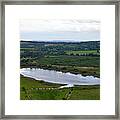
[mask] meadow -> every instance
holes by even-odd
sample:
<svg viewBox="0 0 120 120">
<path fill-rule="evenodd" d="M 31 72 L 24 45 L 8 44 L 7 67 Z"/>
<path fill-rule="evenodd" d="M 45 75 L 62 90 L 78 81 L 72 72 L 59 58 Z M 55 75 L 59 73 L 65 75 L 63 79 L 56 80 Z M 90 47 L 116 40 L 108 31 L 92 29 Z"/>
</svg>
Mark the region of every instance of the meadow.
<svg viewBox="0 0 120 120">
<path fill-rule="evenodd" d="M 21 75 L 20 84 L 20 94 L 21 92 L 20 97 L 20 99 L 23 100 L 77 100 L 75 99 L 84 100 L 99 100 L 100 98 L 100 87 L 99 85 L 83 86 L 76 86 L 69 88 L 58 88 L 63 85 L 59 84 L 48 83 L 43 81 L 38 81 L 31 78 L 26 77 L 22 76 Z"/>
<path fill-rule="evenodd" d="M 77 55 L 82 54 L 80 55 L 89 54 L 98 54 L 99 56 L 99 50 L 81 50 L 77 51 L 66 51 L 66 54 L 71 55 L 69 54 Z"/>
</svg>

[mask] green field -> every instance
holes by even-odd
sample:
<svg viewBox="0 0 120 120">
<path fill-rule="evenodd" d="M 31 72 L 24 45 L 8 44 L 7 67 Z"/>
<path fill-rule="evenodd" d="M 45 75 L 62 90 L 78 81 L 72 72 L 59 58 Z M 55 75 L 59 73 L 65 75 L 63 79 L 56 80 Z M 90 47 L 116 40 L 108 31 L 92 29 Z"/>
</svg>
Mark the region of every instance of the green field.
<svg viewBox="0 0 120 120">
<path fill-rule="evenodd" d="M 68 66 L 72 66 L 87 67 L 99 67 L 99 61 L 100 63 L 99 59 L 100 61 L 99 57 L 84 56 L 78 57 L 80 56 L 71 56 L 63 55 L 60 55 L 56 56 L 51 56 L 41 57 L 38 61 L 37 60 L 38 64 L 47 65 L 59 65 Z"/>
<path fill-rule="evenodd" d="M 39 81 L 26 77 L 21 76 L 20 83 L 20 99 L 23 100 L 99 100 L 100 98 L 100 87 L 99 85 L 89 86 L 77 86 L 69 88 L 63 88 L 59 89 L 60 86 L 63 86 L 59 84 L 47 83 L 43 81 Z"/>
<path fill-rule="evenodd" d="M 66 54 L 70 55 L 71 54 L 75 54 L 73 55 L 80 54 L 91 54 L 89 53 L 95 54 L 99 54 L 97 50 L 80 50 L 78 51 L 66 51 Z"/>
<path fill-rule="evenodd" d="M 31 51 L 36 49 L 34 48 L 20 48 L 20 50 L 25 51 Z"/>
</svg>

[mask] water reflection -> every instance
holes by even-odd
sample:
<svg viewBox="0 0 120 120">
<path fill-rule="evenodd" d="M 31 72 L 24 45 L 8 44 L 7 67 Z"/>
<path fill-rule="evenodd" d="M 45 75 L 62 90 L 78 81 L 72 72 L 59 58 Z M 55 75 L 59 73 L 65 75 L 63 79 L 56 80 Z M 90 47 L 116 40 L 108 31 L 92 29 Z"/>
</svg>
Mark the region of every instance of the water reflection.
<svg viewBox="0 0 120 120">
<path fill-rule="evenodd" d="M 23 68 L 20 70 L 20 74 L 24 75 L 24 76 L 33 78 L 37 80 L 42 80 L 46 82 L 54 83 L 67 84 L 69 85 L 67 86 L 80 85 L 96 85 L 100 84 L 100 79 L 96 77 L 92 76 L 83 76 L 80 74 L 72 74 L 68 72 L 69 73 L 56 72 L 58 71 L 50 70 L 46 70 L 35 68 L 37 69 L 33 68 L 31 69 L 29 68 Z"/>
</svg>

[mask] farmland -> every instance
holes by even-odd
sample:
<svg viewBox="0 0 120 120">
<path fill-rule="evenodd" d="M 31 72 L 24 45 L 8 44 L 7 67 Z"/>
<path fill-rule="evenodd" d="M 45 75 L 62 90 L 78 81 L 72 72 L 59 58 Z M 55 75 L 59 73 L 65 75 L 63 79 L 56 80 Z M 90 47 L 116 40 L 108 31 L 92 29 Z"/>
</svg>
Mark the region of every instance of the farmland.
<svg viewBox="0 0 120 120">
<path fill-rule="evenodd" d="M 100 41 L 79 42 L 78 43 L 66 42 L 45 42 L 21 41 L 20 44 L 20 67 L 23 68 L 38 68 L 50 70 L 60 71 L 64 73 L 69 72 L 75 74 L 80 74 L 84 76 L 92 76 L 100 78 Z M 76 99 L 83 100 L 90 100 L 100 99 L 100 86 L 98 85 L 94 85 L 88 86 L 90 85 L 83 86 L 85 85 L 79 86 L 75 86 L 70 88 L 66 88 L 58 89 L 58 88 L 63 85 L 59 84 L 48 83 L 41 80 L 39 81 L 27 77 L 21 76 L 20 81 L 20 99 L 23 100 L 38 100 L 42 99 L 47 100 L 49 99 L 54 100 L 78 100 Z M 69 94 L 70 92 L 70 96 L 69 98 Z"/>
<path fill-rule="evenodd" d="M 99 55 L 99 50 L 82 50 L 78 51 L 66 51 L 66 54 L 71 55 L 83 55 L 86 54 L 84 55 L 90 54 Z"/>
<path fill-rule="evenodd" d="M 19 44 L 21 44 L 21 64 L 21 68 L 30 68 L 28 67 L 36 68 L 40 68 L 54 70 L 65 72 L 69 72 L 78 74 L 89 75 L 93 75 L 98 77 L 101 75 L 99 74 L 100 68 L 100 52 L 99 54 L 100 47 L 100 43 L 99 41 L 91 42 L 72 43 L 68 43 L 60 42 L 62 43 L 56 42 L 27 42 L 23 41 Z M 82 55 L 77 53 L 82 53 Z M 89 72 L 92 70 L 94 72 Z M 86 53 L 88 54 L 85 54 Z"/>
</svg>

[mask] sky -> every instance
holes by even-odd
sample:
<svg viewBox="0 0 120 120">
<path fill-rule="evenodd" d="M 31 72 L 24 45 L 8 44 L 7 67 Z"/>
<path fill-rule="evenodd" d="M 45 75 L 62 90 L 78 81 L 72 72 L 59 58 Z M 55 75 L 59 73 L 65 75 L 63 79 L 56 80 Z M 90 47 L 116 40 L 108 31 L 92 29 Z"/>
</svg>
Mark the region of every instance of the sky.
<svg viewBox="0 0 120 120">
<path fill-rule="evenodd" d="M 89 41 L 99 41 L 100 39 L 100 21 L 91 19 L 24 19 L 20 20 L 20 38 L 21 40 L 30 41 L 61 41 L 72 42 Z"/>
</svg>

